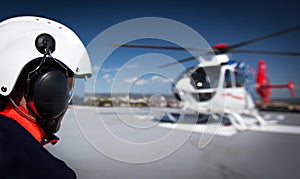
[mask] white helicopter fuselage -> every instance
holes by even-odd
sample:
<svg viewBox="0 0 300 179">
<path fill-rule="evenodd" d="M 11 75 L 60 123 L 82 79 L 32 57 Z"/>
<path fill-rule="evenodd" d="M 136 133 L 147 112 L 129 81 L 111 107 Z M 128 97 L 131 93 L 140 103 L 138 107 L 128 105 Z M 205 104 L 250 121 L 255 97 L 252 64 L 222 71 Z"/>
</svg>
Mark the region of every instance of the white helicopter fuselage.
<svg viewBox="0 0 300 179">
<path fill-rule="evenodd" d="M 176 82 L 176 89 L 181 100 L 183 105 L 184 110 L 189 110 L 194 111 L 205 114 L 220 114 L 229 113 L 233 111 L 237 113 L 245 113 L 250 110 L 253 110 L 255 107 L 254 101 L 246 86 L 247 81 L 244 77 L 235 70 L 236 64 L 225 64 L 227 57 L 227 63 L 229 60 L 228 56 L 220 55 L 219 54 L 219 58 L 223 61 L 216 61 L 216 59 L 206 62 L 208 63 L 202 61 L 199 65 L 193 68 L 185 75 Z M 205 81 L 211 85 L 205 87 Z M 201 78 L 203 78 L 202 80 L 196 79 L 197 75 Z M 196 75 L 194 74 L 199 72 L 201 68 L 201 73 Z M 218 59 L 218 56 L 213 57 Z M 211 77 L 214 75 L 216 77 Z"/>
</svg>

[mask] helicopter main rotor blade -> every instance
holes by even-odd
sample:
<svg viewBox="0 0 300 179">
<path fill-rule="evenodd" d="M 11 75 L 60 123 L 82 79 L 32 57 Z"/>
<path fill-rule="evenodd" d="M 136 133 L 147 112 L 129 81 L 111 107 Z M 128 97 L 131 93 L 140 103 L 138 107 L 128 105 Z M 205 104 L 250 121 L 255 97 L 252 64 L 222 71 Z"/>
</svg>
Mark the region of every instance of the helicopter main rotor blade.
<svg viewBox="0 0 300 179">
<path fill-rule="evenodd" d="M 152 45 L 133 44 L 111 44 L 114 46 L 126 47 L 133 48 L 143 48 L 154 49 L 171 50 L 183 50 L 200 51 L 211 51 L 211 49 L 209 48 L 196 48 L 188 47 L 184 48 L 182 47 L 168 46 Z"/>
<path fill-rule="evenodd" d="M 232 50 L 231 53 L 242 53 L 255 54 L 259 54 L 274 55 L 278 55 L 293 56 L 300 56 L 300 52 L 292 52 L 278 51 L 274 51 L 258 50 L 246 50 L 248 49 L 242 50 L 243 49 L 239 50 Z"/>
<path fill-rule="evenodd" d="M 245 41 L 232 45 L 227 48 L 232 49 L 243 46 L 253 43 L 264 40 L 274 37 L 288 33 L 293 31 L 300 30 L 300 26 L 296 26 L 296 27 L 291 28 L 281 31 L 277 32 L 267 35 L 256 38 L 249 40 Z"/>
<path fill-rule="evenodd" d="M 197 58 L 198 57 L 193 56 L 188 58 L 187 58 L 180 60 L 179 60 L 175 62 L 169 63 L 158 67 L 158 69 L 164 68 L 167 67 L 174 65 L 178 65 L 176 64 L 181 63 L 193 60 Z"/>
</svg>

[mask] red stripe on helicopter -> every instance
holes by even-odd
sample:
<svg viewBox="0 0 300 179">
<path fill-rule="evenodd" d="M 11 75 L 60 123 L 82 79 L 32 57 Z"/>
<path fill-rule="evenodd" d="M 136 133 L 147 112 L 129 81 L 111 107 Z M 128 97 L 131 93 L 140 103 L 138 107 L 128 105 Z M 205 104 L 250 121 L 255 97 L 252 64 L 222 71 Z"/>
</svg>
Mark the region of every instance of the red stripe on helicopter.
<svg viewBox="0 0 300 179">
<path fill-rule="evenodd" d="M 240 100 L 245 100 L 245 98 L 244 97 L 232 95 L 231 93 L 222 93 L 222 96 L 227 97 L 225 96 L 229 96 L 235 99 Z"/>
</svg>

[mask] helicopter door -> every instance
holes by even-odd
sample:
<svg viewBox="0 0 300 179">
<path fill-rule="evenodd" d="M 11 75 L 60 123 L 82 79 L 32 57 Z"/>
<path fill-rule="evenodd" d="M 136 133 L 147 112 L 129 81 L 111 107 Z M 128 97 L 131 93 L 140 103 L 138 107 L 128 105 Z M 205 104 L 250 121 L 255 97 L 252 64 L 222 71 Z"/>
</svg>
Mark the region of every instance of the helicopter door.
<svg viewBox="0 0 300 179">
<path fill-rule="evenodd" d="M 255 104 L 253 94 L 251 91 L 251 87 L 252 88 L 249 83 L 249 81 L 252 80 L 248 78 L 250 77 L 246 75 L 246 74 L 239 71 L 235 71 L 234 73 L 236 85 L 235 84 L 236 88 L 237 89 L 241 90 L 244 94 L 244 108 L 247 109 L 251 109 L 255 108 Z"/>
<path fill-rule="evenodd" d="M 226 108 L 228 108 L 230 110 L 244 110 L 247 106 L 246 107 L 247 96 L 247 92 L 245 86 L 245 80 L 244 76 L 240 73 L 235 71 L 235 72 L 232 71 L 228 69 L 225 72 L 223 90 L 222 96 L 225 97 L 226 103 Z"/>
</svg>

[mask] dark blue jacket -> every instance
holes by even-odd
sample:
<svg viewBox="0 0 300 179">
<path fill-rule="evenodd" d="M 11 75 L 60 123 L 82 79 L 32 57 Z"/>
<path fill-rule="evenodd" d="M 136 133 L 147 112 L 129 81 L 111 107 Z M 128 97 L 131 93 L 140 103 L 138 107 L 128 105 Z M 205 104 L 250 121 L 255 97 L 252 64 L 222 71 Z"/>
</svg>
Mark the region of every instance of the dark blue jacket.
<svg viewBox="0 0 300 179">
<path fill-rule="evenodd" d="M 51 154 L 25 129 L 15 121 L 7 117 L 0 115 L 0 179 L 10 179 L 14 178 L 29 179 L 42 178 L 61 179 L 76 178 L 74 171 L 67 166 L 64 162 L 56 158 Z"/>
</svg>

